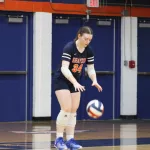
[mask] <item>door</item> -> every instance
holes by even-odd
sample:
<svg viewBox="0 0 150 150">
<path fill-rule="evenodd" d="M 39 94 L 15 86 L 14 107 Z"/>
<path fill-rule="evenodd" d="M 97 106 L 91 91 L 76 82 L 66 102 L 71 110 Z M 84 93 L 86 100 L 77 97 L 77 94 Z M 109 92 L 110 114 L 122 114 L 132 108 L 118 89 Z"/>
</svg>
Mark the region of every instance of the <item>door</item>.
<svg viewBox="0 0 150 150">
<path fill-rule="evenodd" d="M 150 119 L 150 111 L 149 107 L 150 103 L 150 94 L 149 90 L 150 76 L 150 57 L 150 46 L 149 42 L 150 36 L 150 20 L 146 19 L 139 19 L 138 28 L 138 70 L 137 95 L 137 112 L 138 118 L 143 119 Z"/>
<path fill-rule="evenodd" d="M 8 16 L 4 15 L 0 17 L 0 46 L 1 44 L 0 53 L 0 92 L 1 90 L 0 99 L 1 103 L 0 108 L 0 120 L 1 122 L 6 121 L 23 121 L 27 119 L 27 59 L 28 49 L 27 36 L 28 28 L 27 19 L 29 18 L 23 17 L 23 22 L 19 23 L 9 22 L 8 20 Z"/>
<path fill-rule="evenodd" d="M 99 119 L 102 120 L 113 119 L 114 117 L 115 112 L 114 108 L 115 98 L 114 99 L 115 93 L 115 84 L 114 80 L 115 76 L 115 38 L 114 40 L 115 34 L 115 21 L 114 19 L 107 21 L 105 20 L 107 19 L 99 19 L 100 23 L 101 24 L 97 25 L 97 19 L 92 19 L 94 20 L 90 20 L 87 24 L 88 25 L 93 29 L 94 34 L 93 39 L 91 43 L 91 45 L 94 51 L 95 55 L 95 71 L 96 69 L 98 83 L 103 87 L 103 91 L 99 93 L 96 88 L 91 86 L 92 82 L 91 81 L 88 77 L 85 77 L 82 82 L 84 82 L 82 84 L 86 86 L 86 91 L 82 95 L 81 104 L 79 108 L 78 118 L 81 119 L 85 119 L 89 120 L 93 119 L 88 117 L 90 116 L 87 116 L 86 109 L 85 109 L 88 102 L 94 99 L 97 99 L 101 101 L 104 105 L 104 113 L 102 117 Z"/>
<path fill-rule="evenodd" d="M 74 40 L 75 37 L 78 30 L 81 25 L 81 19 L 79 18 L 69 19 L 69 20 L 68 24 L 61 24 L 63 23 L 57 24 L 55 23 L 55 19 L 59 17 L 60 16 L 54 15 L 53 15 L 52 38 L 52 70 L 55 71 L 58 67 L 61 62 L 61 57 L 63 50 L 63 48 L 67 42 Z M 51 108 L 52 112 L 51 116 L 52 120 L 54 120 L 56 119 L 58 114 L 60 110 L 60 107 L 55 95 L 53 88 L 53 77 L 52 79 L 52 106 Z"/>
</svg>

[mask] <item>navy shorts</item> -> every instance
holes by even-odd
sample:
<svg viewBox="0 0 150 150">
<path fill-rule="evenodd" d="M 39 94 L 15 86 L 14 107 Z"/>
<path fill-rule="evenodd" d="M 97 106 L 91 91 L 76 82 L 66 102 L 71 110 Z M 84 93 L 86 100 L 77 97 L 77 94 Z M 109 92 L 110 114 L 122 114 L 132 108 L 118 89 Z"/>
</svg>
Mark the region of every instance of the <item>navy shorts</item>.
<svg viewBox="0 0 150 150">
<path fill-rule="evenodd" d="M 69 93 L 74 93 L 79 91 L 75 91 L 75 89 L 73 85 L 70 81 L 58 78 L 57 78 L 55 79 L 54 80 L 54 89 L 55 91 L 60 90 L 67 89 L 71 92 Z"/>
</svg>

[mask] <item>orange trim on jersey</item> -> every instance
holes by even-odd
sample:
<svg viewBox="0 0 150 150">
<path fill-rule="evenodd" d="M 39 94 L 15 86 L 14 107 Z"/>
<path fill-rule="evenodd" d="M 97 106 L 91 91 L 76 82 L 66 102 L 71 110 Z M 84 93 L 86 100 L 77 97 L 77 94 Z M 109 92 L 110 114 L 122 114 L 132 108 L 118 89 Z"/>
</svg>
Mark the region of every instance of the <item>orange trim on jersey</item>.
<svg viewBox="0 0 150 150">
<path fill-rule="evenodd" d="M 61 14 L 73 14 L 82 15 L 86 15 L 86 10 L 89 9 L 91 10 L 91 15 L 104 16 L 122 16 L 121 12 L 124 10 L 124 7 L 120 6 L 107 6 L 96 8 L 87 8 L 85 4 L 68 4 L 58 3 L 40 2 L 33 2 L 17 0 L 5 0 L 5 2 L 4 3 L 0 3 L 0 10 L 12 11 L 16 11 L 35 12 L 47 12 Z M 150 17 L 150 8 L 144 8 L 136 7 L 132 7 L 132 9 L 130 12 L 130 8 L 127 8 L 130 14 L 129 14 L 130 16 L 143 17 Z"/>
</svg>

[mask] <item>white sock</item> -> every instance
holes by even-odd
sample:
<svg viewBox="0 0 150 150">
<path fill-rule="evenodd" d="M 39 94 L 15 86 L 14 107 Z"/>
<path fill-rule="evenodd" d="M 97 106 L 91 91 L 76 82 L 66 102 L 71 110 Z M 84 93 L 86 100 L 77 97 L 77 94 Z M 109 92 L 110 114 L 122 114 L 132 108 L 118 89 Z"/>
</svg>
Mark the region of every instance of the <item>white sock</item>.
<svg viewBox="0 0 150 150">
<path fill-rule="evenodd" d="M 66 135 L 66 137 L 67 141 L 68 141 L 73 138 L 74 138 L 74 135 Z"/>
</svg>

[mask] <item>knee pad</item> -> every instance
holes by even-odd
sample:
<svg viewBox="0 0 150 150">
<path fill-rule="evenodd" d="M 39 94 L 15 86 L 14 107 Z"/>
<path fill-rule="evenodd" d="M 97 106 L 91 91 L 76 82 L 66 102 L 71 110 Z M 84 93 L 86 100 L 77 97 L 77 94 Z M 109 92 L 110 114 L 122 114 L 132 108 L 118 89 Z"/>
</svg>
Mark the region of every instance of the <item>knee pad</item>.
<svg viewBox="0 0 150 150">
<path fill-rule="evenodd" d="M 75 127 L 76 123 L 77 113 L 70 113 L 70 116 L 67 126 Z"/>
<path fill-rule="evenodd" d="M 68 123 L 70 116 L 70 112 L 66 112 L 62 110 L 61 110 L 57 117 L 56 124 L 62 126 L 66 126 Z"/>
</svg>

